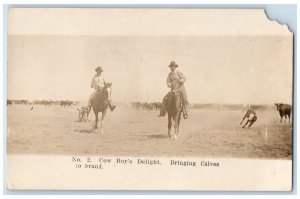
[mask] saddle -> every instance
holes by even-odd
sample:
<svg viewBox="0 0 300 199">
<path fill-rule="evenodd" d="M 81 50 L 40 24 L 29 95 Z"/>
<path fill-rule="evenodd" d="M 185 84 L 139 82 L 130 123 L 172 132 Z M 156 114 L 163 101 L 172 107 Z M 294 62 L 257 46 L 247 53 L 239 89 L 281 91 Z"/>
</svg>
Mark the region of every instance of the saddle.
<svg viewBox="0 0 300 199">
<path fill-rule="evenodd" d="M 180 89 L 175 91 L 173 90 L 172 90 L 168 93 L 166 98 L 165 101 L 166 101 L 170 98 L 171 94 L 179 95 L 181 99 L 182 110 L 182 112 L 185 105 L 184 104 L 184 100 L 182 91 Z M 165 105 L 165 102 L 164 103 Z"/>
</svg>

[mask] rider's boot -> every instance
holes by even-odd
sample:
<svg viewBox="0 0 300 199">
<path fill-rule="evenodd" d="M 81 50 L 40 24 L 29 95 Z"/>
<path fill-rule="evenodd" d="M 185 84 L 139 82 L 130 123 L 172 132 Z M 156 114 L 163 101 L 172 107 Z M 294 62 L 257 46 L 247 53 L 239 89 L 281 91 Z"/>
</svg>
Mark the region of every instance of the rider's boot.
<svg viewBox="0 0 300 199">
<path fill-rule="evenodd" d="M 160 112 L 158 116 L 156 117 L 164 117 L 166 113 L 166 109 L 164 104 L 161 104 L 160 108 Z"/>
<path fill-rule="evenodd" d="M 108 103 L 108 104 L 111 111 L 114 111 L 115 107 L 116 108 L 115 104 L 114 106 L 110 100 Z"/>
</svg>

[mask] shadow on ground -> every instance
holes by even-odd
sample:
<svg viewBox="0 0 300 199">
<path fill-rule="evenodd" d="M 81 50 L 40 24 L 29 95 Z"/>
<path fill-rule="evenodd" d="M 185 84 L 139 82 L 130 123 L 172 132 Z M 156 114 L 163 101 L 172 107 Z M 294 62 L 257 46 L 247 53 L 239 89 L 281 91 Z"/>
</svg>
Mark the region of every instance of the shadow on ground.
<svg viewBox="0 0 300 199">
<path fill-rule="evenodd" d="M 150 139 L 154 139 L 165 138 L 169 138 L 169 136 L 167 135 L 157 134 L 155 135 L 148 135 L 147 138 Z"/>
<path fill-rule="evenodd" d="M 80 130 L 75 130 L 75 132 L 84 133 L 93 133 L 94 129 L 84 129 Z"/>
</svg>

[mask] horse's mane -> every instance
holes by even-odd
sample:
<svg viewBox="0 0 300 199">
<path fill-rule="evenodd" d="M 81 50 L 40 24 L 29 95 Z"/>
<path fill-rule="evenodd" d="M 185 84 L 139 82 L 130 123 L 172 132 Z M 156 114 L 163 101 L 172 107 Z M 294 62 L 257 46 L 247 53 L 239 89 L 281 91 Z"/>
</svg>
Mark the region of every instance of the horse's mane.
<svg viewBox="0 0 300 199">
<path fill-rule="evenodd" d="M 104 84 L 106 88 L 110 88 L 112 86 L 112 82 L 105 82 L 105 84 Z"/>
</svg>

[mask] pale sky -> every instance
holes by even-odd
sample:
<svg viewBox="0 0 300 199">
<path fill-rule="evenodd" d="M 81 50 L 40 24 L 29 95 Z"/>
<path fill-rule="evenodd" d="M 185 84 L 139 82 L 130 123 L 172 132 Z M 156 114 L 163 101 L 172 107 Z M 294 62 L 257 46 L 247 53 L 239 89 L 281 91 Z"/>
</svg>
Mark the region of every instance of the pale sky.
<svg viewBox="0 0 300 199">
<path fill-rule="evenodd" d="M 102 66 L 104 70 L 103 74 L 106 80 L 113 82 L 113 91 L 112 96 L 114 101 L 122 102 L 139 101 L 160 101 L 168 89 L 166 81 L 169 70 L 168 66 L 171 61 L 175 61 L 179 65 L 178 69 L 186 76 L 187 80 L 185 85 L 190 103 L 258 103 L 291 102 L 292 96 L 292 51 L 287 49 L 292 47 L 291 37 L 277 36 L 241 36 L 237 37 L 229 36 L 218 37 L 172 36 L 90 36 L 83 37 L 76 36 L 9 36 L 8 63 L 8 99 L 56 99 L 87 100 L 92 91 L 90 84 L 91 78 L 95 74 L 94 69 L 98 66 Z"/>
<path fill-rule="evenodd" d="M 193 103 L 269 103 L 280 102 L 291 103 L 292 97 L 293 36 L 286 25 L 279 24 L 275 21 L 268 20 L 263 9 L 130 9 L 32 8 L 10 8 L 8 15 L 8 65 L 7 90 L 9 99 L 19 99 L 88 100 L 89 96 L 93 91 L 90 87 L 90 81 L 95 73 L 94 69 L 98 66 L 102 66 L 104 70 L 103 74 L 106 80 L 113 82 L 113 100 L 122 102 L 139 101 L 161 101 L 163 97 L 169 90 L 166 85 L 166 81 L 169 70 L 168 66 L 171 61 L 175 61 L 179 65 L 178 70 L 184 74 L 187 80 L 185 84 L 189 101 Z"/>
</svg>

